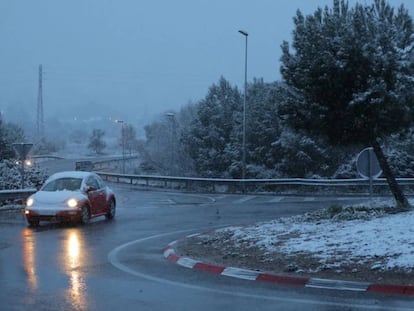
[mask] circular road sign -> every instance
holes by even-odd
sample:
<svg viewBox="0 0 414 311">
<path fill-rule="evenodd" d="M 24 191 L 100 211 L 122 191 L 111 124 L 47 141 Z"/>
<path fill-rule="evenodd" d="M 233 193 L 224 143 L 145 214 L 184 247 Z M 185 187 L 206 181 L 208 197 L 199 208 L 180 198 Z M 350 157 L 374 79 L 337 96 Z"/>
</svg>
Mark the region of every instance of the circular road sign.
<svg viewBox="0 0 414 311">
<path fill-rule="evenodd" d="M 364 178 L 378 178 L 382 173 L 381 167 L 372 147 L 370 147 L 365 149 L 360 152 L 357 158 L 357 170 L 360 175 Z"/>
</svg>

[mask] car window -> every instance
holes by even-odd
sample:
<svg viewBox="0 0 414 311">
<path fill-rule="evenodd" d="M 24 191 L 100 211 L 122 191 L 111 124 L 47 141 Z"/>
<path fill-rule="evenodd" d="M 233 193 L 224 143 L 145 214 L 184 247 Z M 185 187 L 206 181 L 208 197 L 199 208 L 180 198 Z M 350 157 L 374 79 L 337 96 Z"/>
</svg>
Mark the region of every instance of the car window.
<svg viewBox="0 0 414 311">
<path fill-rule="evenodd" d="M 101 187 L 101 186 L 98 181 L 94 176 L 89 176 L 87 180 L 86 179 L 86 183 L 87 187 L 92 187 L 96 189 L 100 189 Z"/>
<path fill-rule="evenodd" d="M 106 185 L 104 181 L 99 177 L 101 176 L 96 175 L 98 176 L 95 176 L 100 186 L 99 187 L 100 189 L 105 187 Z"/>
<path fill-rule="evenodd" d="M 52 180 L 46 184 L 45 185 L 42 189 L 44 191 L 61 191 L 65 190 L 72 191 L 76 191 L 80 189 L 82 181 L 82 179 L 78 178 L 58 178 L 60 179 L 56 179 Z"/>
</svg>

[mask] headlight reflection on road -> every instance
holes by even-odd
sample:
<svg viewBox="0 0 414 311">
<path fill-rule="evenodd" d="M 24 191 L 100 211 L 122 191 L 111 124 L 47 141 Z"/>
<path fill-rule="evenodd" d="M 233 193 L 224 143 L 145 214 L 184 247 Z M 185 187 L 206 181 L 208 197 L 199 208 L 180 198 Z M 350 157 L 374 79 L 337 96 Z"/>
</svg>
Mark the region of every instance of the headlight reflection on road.
<svg viewBox="0 0 414 311">
<path fill-rule="evenodd" d="M 26 228 L 26 229 L 22 231 L 23 249 L 23 261 L 24 269 L 27 275 L 27 282 L 29 289 L 33 291 L 37 290 L 38 286 L 38 280 L 36 272 L 36 241 L 32 234 L 30 229 Z"/>
<path fill-rule="evenodd" d="M 69 264 L 71 268 L 76 268 L 79 262 L 80 246 L 79 238 L 77 232 L 71 232 L 69 236 L 69 238 L 67 242 L 67 253 L 69 261 Z"/>
<path fill-rule="evenodd" d="M 85 259 L 86 257 L 83 253 L 85 249 L 83 243 L 83 239 L 82 232 L 76 229 L 67 230 L 67 234 L 65 237 L 65 248 L 62 256 L 64 269 L 69 277 L 70 287 L 68 290 L 68 301 L 77 309 L 84 310 L 88 309 L 86 293 L 86 286 L 84 278 L 84 273 L 80 270 L 81 266 L 86 264 Z"/>
</svg>

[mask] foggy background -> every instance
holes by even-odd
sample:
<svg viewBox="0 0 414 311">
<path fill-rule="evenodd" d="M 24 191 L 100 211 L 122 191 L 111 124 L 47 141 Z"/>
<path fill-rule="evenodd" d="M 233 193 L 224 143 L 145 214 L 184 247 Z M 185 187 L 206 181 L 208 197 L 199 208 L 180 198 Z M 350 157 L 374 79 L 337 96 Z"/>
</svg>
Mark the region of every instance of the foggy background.
<svg viewBox="0 0 414 311">
<path fill-rule="evenodd" d="M 255 1 L 239 0 L 211 0 L 207 1 L 183 0 L 170 1 L 166 0 L 145 1 L 129 0 L 1 0 L 0 5 L 0 36 L 1 40 L 0 77 L 0 111 L 6 121 L 15 123 L 23 127 L 28 135 L 35 133 L 38 89 L 38 66 L 43 64 L 43 100 L 46 135 L 65 136 L 68 128 L 85 128 L 89 126 L 118 129 L 112 120 L 121 119 L 137 128 L 138 135 L 143 136 L 142 127 L 166 111 L 176 110 L 190 102 L 196 102 L 206 95 L 209 87 L 223 77 L 243 89 L 245 39 L 237 30 L 242 29 L 248 32 L 248 79 L 263 78 L 266 83 L 280 79 L 279 71 L 282 41 L 292 39 L 293 19 L 298 8 L 305 14 L 312 14 L 319 6 L 332 5 L 333 0 L 292 0 L 286 1 L 264 0 Z M 397 8 L 403 2 L 412 15 L 414 11 L 414 1 L 390 0 L 390 4 Z M 351 6 L 357 1 L 349 1 Z M 359 1 L 366 4 L 372 1 Z"/>
</svg>

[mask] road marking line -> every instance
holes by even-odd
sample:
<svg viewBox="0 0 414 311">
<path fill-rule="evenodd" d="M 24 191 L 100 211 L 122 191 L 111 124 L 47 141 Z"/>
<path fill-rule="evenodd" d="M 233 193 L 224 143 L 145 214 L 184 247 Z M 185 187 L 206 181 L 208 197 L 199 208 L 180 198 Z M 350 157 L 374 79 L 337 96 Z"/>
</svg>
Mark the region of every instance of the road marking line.
<svg viewBox="0 0 414 311">
<path fill-rule="evenodd" d="M 243 197 L 233 202 L 233 204 L 237 204 L 244 203 L 253 199 L 257 197 L 255 196 L 246 196 L 244 197 Z"/>
<path fill-rule="evenodd" d="M 311 278 L 307 284 L 306 283 L 306 287 L 315 288 L 334 289 L 339 290 L 360 291 L 365 292 L 370 284 L 371 283 L 359 282 L 345 281 L 335 280 L 323 279 L 315 278 Z"/>
<path fill-rule="evenodd" d="M 222 195 L 215 197 L 216 200 L 220 200 L 224 199 L 228 197 L 228 195 Z"/>
<path fill-rule="evenodd" d="M 269 202 L 272 203 L 277 203 L 282 201 L 285 197 L 281 196 L 282 197 L 276 197 L 270 200 Z"/>
<path fill-rule="evenodd" d="M 119 253 L 128 247 L 147 241 L 181 233 L 188 232 L 194 230 L 181 230 L 181 231 L 159 234 L 131 241 L 114 248 L 107 256 L 109 262 L 116 268 L 126 273 L 152 281 L 172 286 L 178 286 L 192 290 L 196 290 L 218 294 L 223 294 L 235 297 L 254 299 L 258 300 L 263 299 L 269 301 L 302 304 L 307 307 L 312 306 L 322 306 L 343 308 L 344 307 L 355 308 L 367 310 L 378 310 L 378 305 L 368 305 L 365 303 L 355 303 L 333 302 L 302 298 L 281 297 L 247 293 L 224 290 L 209 287 L 205 287 L 198 285 L 194 285 L 177 281 L 172 281 L 167 279 L 149 275 L 133 269 L 122 263 L 118 257 Z M 409 308 L 393 306 L 393 308 L 383 308 L 384 310 L 403 311 L 409 311 L 413 309 Z"/>
<path fill-rule="evenodd" d="M 303 201 L 306 202 L 311 202 L 316 201 L 316 198 L 314 197 L 306 197 L 306 199 L 305 197 Z"/>
</svg>

